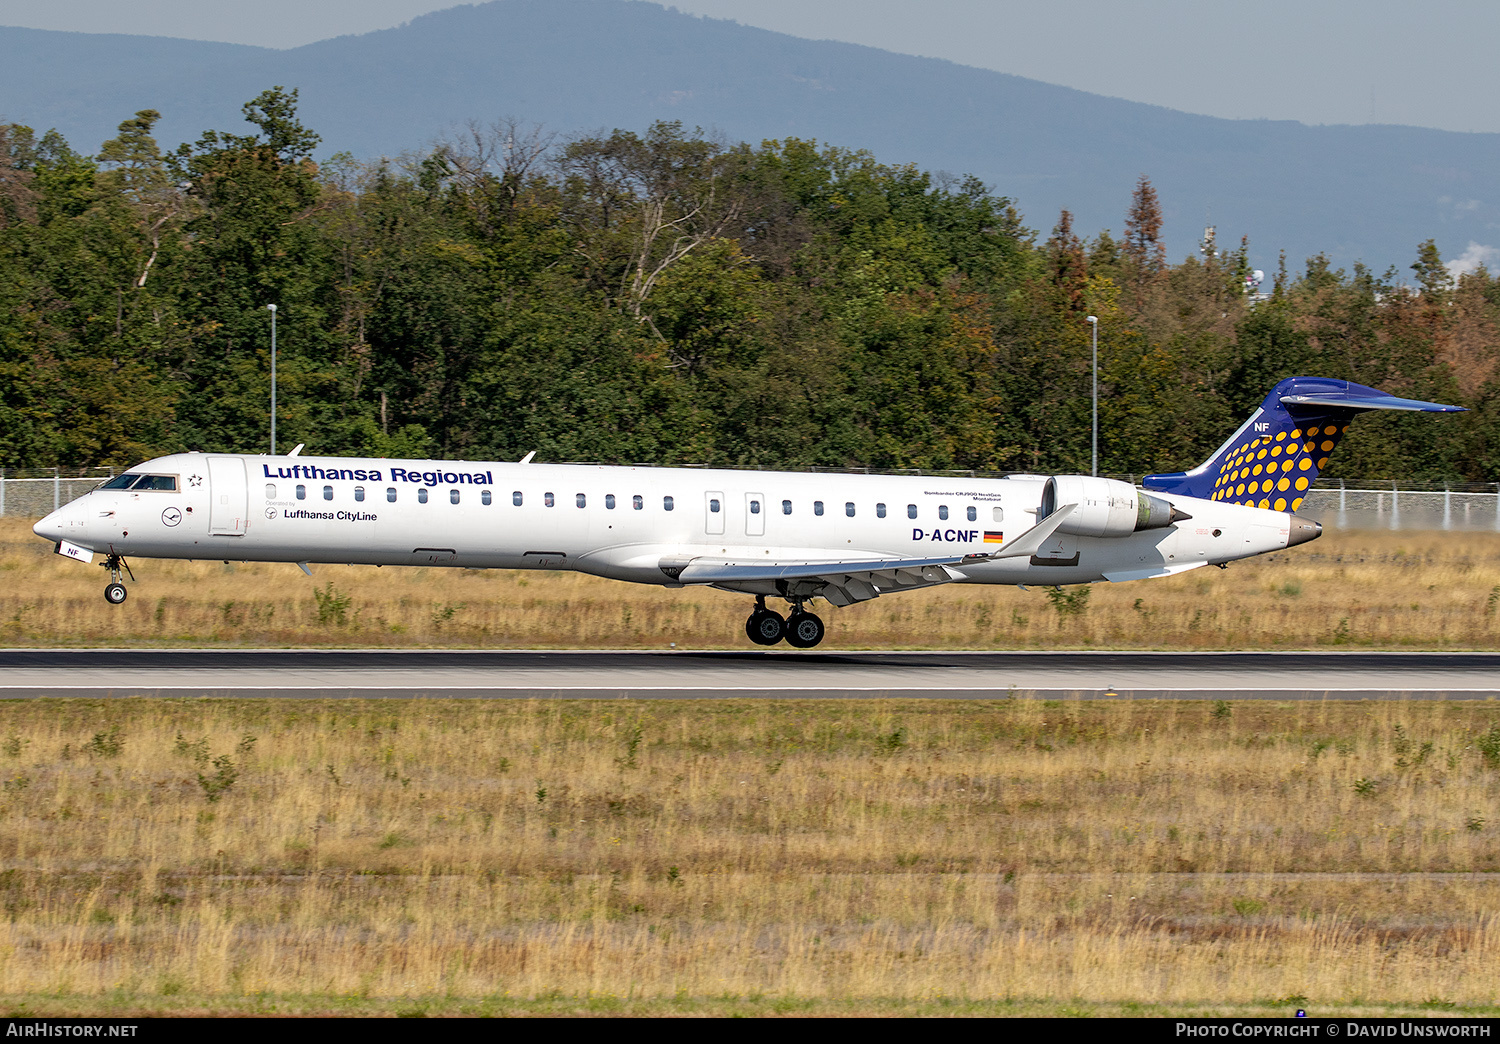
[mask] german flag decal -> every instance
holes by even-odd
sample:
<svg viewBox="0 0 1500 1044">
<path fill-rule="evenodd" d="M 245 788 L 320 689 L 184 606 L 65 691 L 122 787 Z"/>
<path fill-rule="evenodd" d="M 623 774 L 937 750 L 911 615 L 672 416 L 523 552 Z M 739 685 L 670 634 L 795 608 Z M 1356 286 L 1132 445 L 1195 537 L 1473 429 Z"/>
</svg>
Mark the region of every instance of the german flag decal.
<svg viewBox="0 0 1500 1044">
<path fill-rule="evenodd" d="M 984 542 L 987 544 L 998 544 L 1003 543 L 1004 537 L 1003 532 L 999 531 L 985 531 L 984 536 Z"/>
</svg>

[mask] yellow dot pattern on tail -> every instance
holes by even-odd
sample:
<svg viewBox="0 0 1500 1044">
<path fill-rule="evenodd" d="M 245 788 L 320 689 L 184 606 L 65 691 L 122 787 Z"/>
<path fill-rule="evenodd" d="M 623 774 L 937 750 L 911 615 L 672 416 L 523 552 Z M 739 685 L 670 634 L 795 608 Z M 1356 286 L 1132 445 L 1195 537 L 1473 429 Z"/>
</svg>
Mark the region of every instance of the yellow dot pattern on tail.
<svg viewBox="0 0 1500 1044">
<path fill-rule="evenodd" d="M 1283 511 L 1298 511 L 1309 487 L 1348 428 L 1347 420 L 1342 424 L 1329 420 L 1318 420 L 1304 427 L 1251 437 L 1227 453 L 1220 467 L 1210 499 Z"/>
</svg>

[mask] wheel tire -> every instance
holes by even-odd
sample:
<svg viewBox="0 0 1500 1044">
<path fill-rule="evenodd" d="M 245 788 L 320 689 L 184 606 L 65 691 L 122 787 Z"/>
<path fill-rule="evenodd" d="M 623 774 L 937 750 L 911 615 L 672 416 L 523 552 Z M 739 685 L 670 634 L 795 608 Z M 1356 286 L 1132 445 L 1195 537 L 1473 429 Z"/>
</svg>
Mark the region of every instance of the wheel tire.
<svg viewBox="0 0 1500 1044">
<path fill-rule="evenodd" d="M 811 648 L 820 644 L 826 633 L 825 626 L 819 617 L 810 613 L 794 613 L 787 622 L 786 642 L 796 648 Z"/>
<path fill-rule="evenodd" d="M 111 583 L 106 586 L 104 594 L 106 601 L 112 604 L 117 605 L 121 604 L 126 600 L 128 593 L 126 588 L 123 584 L 117 583 Z"/>
<path fill-rule="evenodd" d="M 746 623 L 747 634 L 751 641 L 761 646 L 775 646 L 786 636 L 786 623 L 780 615 L 770 610 L 754 612 Z"/>
</svg>

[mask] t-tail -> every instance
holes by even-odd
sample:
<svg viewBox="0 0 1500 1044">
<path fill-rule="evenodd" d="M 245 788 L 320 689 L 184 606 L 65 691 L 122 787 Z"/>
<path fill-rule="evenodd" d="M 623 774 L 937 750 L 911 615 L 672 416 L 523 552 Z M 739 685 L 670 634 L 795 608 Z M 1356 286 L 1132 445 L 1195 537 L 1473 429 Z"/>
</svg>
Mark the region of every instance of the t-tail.
<svg viewBox="0 0 1500 1044">
<path fill-rule="evenodd" d="M 1190 471 L 1149 475 L 1141 482 L 1144 489 L 1292 512 L 1298 511 L 1308 489 L 1324 467 L 1356 414 L 1371 410 L 1396 410 L 1434 412 L 1459 412 L 1464 407 L 1400 398 L 1372 388 L 1331 378 L 1295 377 L 1280 381 L 1253 414 L 1207 461 Z"/>
</svg>

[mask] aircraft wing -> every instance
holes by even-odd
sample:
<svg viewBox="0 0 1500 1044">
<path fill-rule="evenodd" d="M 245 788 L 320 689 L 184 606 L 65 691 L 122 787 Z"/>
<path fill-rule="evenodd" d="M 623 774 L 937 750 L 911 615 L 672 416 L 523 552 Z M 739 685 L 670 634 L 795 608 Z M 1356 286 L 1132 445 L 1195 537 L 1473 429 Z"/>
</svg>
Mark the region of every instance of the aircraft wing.
<svg viewBox="0 0 1500 1044">
<path fill-rule="evenodd" d="M 1066 505 L 996 552 L 909 559 L 891 558 L 760 562 L 704 557 L 662 562 L 661 570 L 683 584 L 732 584 L 765 581 L 779 582 L 823 598 L 838 607 L 874 598 L 881 594 L 926 587 L 966 579 L 962 567 L 1001 559 L 1032 555 L 1077 507 Z"/>
</svg>

